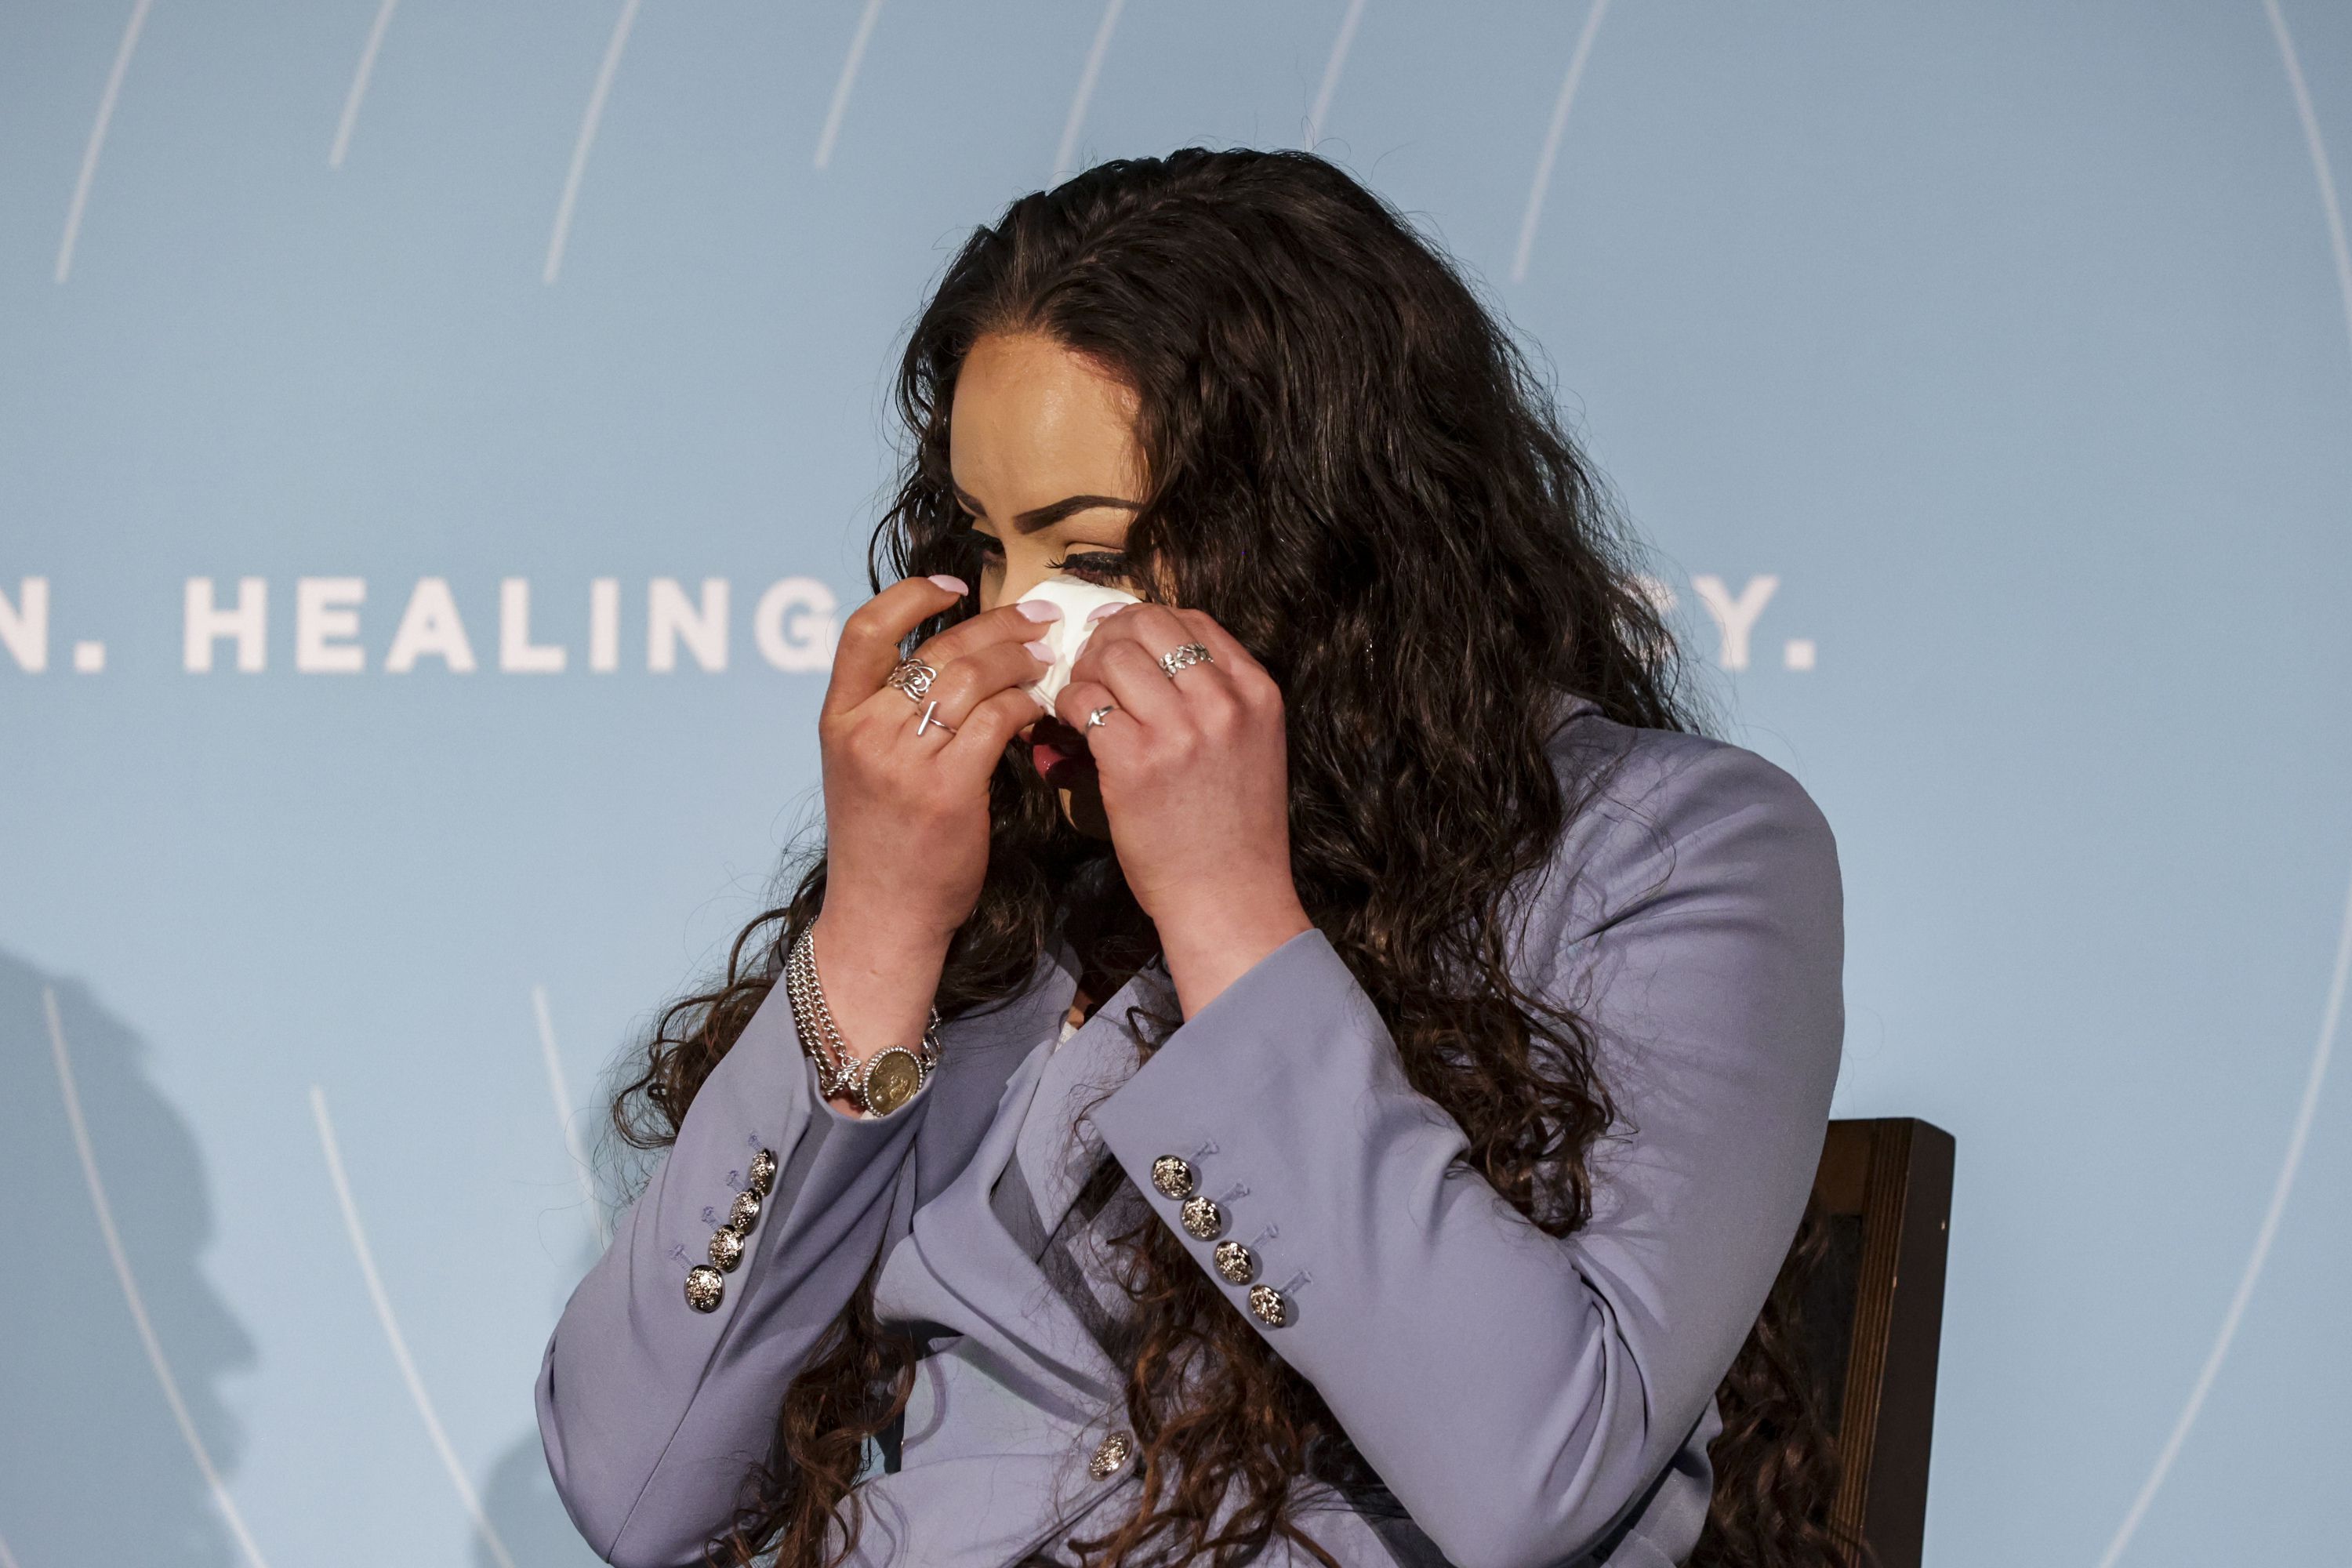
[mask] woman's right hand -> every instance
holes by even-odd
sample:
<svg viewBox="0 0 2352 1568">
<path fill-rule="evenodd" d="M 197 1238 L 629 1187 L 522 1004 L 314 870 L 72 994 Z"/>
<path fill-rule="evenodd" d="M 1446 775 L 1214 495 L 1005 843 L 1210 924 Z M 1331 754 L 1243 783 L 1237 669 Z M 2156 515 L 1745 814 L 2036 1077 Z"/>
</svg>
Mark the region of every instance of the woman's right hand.
<svg viewBox="0 0 2352 1568">
<path fill-rule="evenodd" d="M 843 626 L 819 722 L 827 836 L 827 889 L 815 931 L 816 957 L 828 1006 L 854 1053 L 862 1059 L 892 1046 L 911 1047 L 920 1039 L 949 942 L 978 901 L 988 864 L 988 781 L 1016 732 L 1044 711 L 1026 689 L 1047 667 L 1029 647 L 1059 608 L 1043 602 L 1003 606 L 959 623 L 920 645 L 913 656 L 939 672 L 920 703 L 886 683 L 907 635 L 922 621 L 953 608 L 968 591 L 957 578 L 908 578 L 886 589 L 849 616 Z"/>
</svg>

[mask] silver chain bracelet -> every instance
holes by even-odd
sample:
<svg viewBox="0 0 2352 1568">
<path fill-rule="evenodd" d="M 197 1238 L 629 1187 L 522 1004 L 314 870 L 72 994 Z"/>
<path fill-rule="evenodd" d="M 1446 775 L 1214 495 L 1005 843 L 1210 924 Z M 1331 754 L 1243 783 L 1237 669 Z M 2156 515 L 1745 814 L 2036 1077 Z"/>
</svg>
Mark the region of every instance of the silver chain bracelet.
<svg viewBox="0 0 2352 1568">
<path fill-rule="evenodd" d="M 812 923 L 799 936 L 788 953 L 783 980 L 796 1030 L 816 1069 L 820 1094 L 825 1099 L 845 1099 L 867 1117 L 886 1117 L 903 1106 L 922 1088 L 940 1059 L 939 1014 L 932 1008 L 919 1049 L 889 1047 L 860 1064 L 834 1021 L 818 980 Z"/>
</svg>

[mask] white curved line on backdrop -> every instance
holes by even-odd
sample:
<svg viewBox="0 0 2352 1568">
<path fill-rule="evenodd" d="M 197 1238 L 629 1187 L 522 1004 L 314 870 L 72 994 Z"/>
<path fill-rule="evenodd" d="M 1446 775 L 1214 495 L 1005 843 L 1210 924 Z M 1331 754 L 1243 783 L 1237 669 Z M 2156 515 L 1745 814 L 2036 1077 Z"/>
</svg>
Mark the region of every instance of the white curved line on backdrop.
<svg viewBox="0 0 2352 1568">
<path fill-rule="evenodd" d="M 415 1364 L 385 1291 L 352 1194 L 322 1089 L 313 1084 L 309 1092 L 316 1127 L 347 1233 L 382 1328 L 406 1388 L 459 1499 L 500 1568 L 516 1568 L 513 1561 L 485 1513 L 477 1494 L 437 1416 Z"/>
<path fill-rule="evenodd" d="M 2270 1198 L 2242 1272 L 2211 1347 L 2180 1413 L 2141 1489 L 2100 1561 L 2100 1568 L 2113 1568 L 2127 1548 L 2189 1436 L 2239 1329 L 2278 1231 L 2305 1151 L 2342 1016 L 2347 981 L 2352 975 L 2352 889 L 2348 889 L 2333 972 L 2303 1092 Z M 2348 336 L 2352 336 L 2352 257 L 2326 150 L 2294 43 L 2276 0 L 2263 1 L 2281 54 L 2315 175 L 2333 255 Z"/>
<path fill-rule="evenodd" d="M 106 1248 L 147 1357 L 185 1443 L 216 1505 L 248 1563 L 255 1568 L 268 1568 L 198 1432 L 154 1330 L 114 1220 L 83 1112 L 54 988 L 44 985 L 43 999 L 56 1070 L 69 1126 Z"/>
<path fill-rule="evenodd" d="M 1559 149 L 1583 73 L 1610 0 L 1593 0 L 1576 44 L 1552 113 L 1542 151 L 1526 205 L 1510 277 L 1513 283 L 1523 282 L 1528 268 L 1543 202 L 1550 182 Z"/>
<path fill-rule="evenodd" d="M 55 280 L 62 285 L 68 278 L 79 230 L 97 167 L 127 68 L 147 18 L 152 0 L 136 0 L 116 52 L 80 165 L 60 244 L 55 269 Z"/>
<path fill-rule="evenodd" d="M 1305 131 L 1302 145 L 1311 151 L 1323 132 L 1347 57 L 1368 0 L 1350 0 L 1334 42 Z"/>
<path fill-rule="evenodd" d="M 370 83 L 380 48 L 398 0 L 383 0 L 371 28 L 345 101 L 329 156 L 329 167 L 338 169 L 342 165 L 363 98 Z"/>
<path fill-rule="evenodd" d="M 5 1538 L 0 1538 L 0 1568 L 21 1568 L 16 1560 L 8 1547 Z"/>
<path fill-rule="evenodd" d="M 2347 345 L 2352 347 L 2352 247 L 2347 247 L 2346 228 L 2327 153 L 2294 44 L 2276 0 L 2263 1 L 2283 59 L 2313 165 L 2331 247 L 2347 331 Z"/>
<path fill-rule="evenodd" d="M 2143 1486 L 2100 1562 L 2100 1568 L 2114 1568 L 2130 1542 L 2187 1440 L 2238 1331 L 2277 1233 L 2305 1150 L 2341 1017 L 2347 979 L 2352 973 L 2352 890 L 2348 894 L 2335 964 L 2317 1038 L 2299 1105 L 2268 1205 L 2258 1228 L 2252 1248 L 2212 1345 L 2184 1406 Z"/>
<path fill-rule="evenodd" d="M 556 216 L 542 274 L 542 283 L 551 285 L 557 280 L 584 169 L 609 92 L 642 0 L 624 0 L 583 115 Z"/>
<path fill-rule="evenodd" d="M 866 0 L 838 79 L 814 156 L 814 168 L 820 170 L 826 168 L 833 153 L 856 77 L 884 0 Z"/>
<path fill-rule="evenodd" d="M 542 1055 L 560 1131 L 583 1194 L 588 1224 L 601 1251 L 608 1242 L 594 1188 L 592 1168 L 573 1124 L 574 1105 L 562 1068 L 544 986 L 533 984 L 531 997 Z"/>
<path fill-rule="evenodd" d="M 1053 179 L 1056 184 L 1076 171 L 1073 167 L 1079 138 L 1102 66 L 1125 0 L 1108 0 L 1094 37 L 1067 115 L 1056 153 Z"/>
</svg>

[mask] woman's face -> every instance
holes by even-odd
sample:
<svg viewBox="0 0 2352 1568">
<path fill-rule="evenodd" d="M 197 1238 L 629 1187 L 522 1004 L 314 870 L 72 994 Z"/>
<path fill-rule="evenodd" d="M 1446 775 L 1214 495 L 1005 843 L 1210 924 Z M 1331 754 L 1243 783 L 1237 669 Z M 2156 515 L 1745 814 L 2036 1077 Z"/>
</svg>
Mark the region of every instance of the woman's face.
<svg viewBox="0 0 2352 1568">
<path fill-rule="evenodd" d="M 981 545 L 980 605 L 984 611 L 1011 602 L 1058 572 L 1140 593 L 1122 552 L 1129 525 L 1145 495 L 1145 461 L 1135 431 L 1137 400 L 1129 389 L 1088 361 L 1045 337 L 1026 332 L 982 336 L 966 355 L 957 380 L 950 414 L 950 453 L 955 493 Z M 1077 733 L 1049 715 L 1023 731 L 1039 772 L 1056 788 L 1065 814 L 1082 830 L 1107 837 L 1092 765 Z"/>
</svg>

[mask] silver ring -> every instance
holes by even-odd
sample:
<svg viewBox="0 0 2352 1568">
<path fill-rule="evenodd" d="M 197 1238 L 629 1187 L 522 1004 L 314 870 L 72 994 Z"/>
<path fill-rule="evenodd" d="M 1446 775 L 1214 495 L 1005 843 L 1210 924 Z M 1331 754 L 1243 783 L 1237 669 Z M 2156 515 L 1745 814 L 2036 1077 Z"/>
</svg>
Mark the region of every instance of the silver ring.
<svg viewBox="0 0 2352 1568">
<path fill-rule="evenodd" d="M 898 689 L 912 702 L 921 704 L 939 673 L 937 668 L 919 659 L 908 658 L 899 662 L 885 679 L 884 685 Z"/>
<path fill-rule="evenodd" d="M 954 728 L 935 718 L 935 710 L 939 704 L 936 700 L 931 700 L 925 707 L 916 732 L 919 737 L 929 728 L 937 727 L 952 736 L 957 732 Z"/>
<path fill-rule="evenodd" d="M 1085 729 L 1090 730 L 1099 727 L 1105 723 L 1111 715 L 1117 711 L 1116 706 L 1108 704 L 1092 710 L 1086 722 Z"/>
<path fill-rule="evenodd" d="M 1171 679 L 1181 671 L 1197 664 L 1213 662 L 1213 657 L 1208 647 L 1199 643 L 1188 643 L 1159 658 L 1158 663 L 1165 674 Z"/>
</svg>

